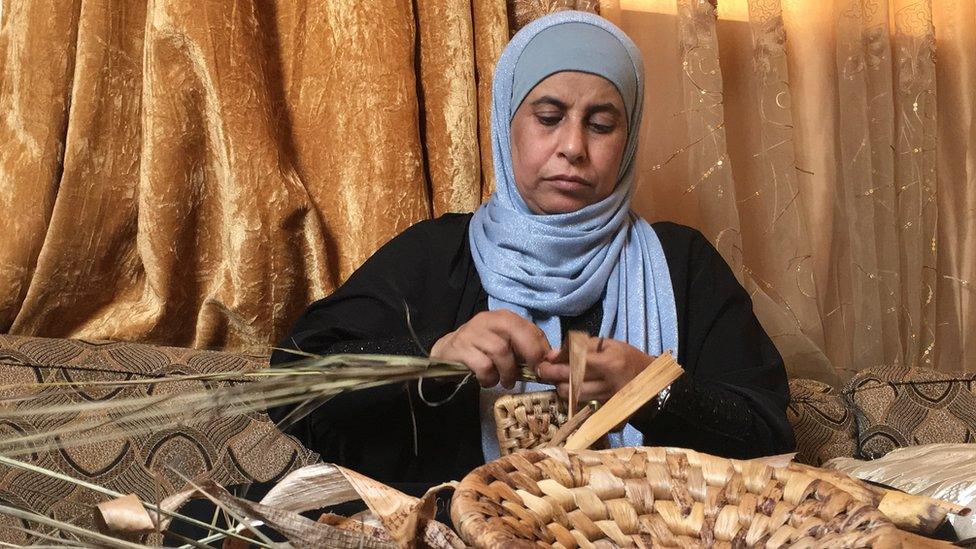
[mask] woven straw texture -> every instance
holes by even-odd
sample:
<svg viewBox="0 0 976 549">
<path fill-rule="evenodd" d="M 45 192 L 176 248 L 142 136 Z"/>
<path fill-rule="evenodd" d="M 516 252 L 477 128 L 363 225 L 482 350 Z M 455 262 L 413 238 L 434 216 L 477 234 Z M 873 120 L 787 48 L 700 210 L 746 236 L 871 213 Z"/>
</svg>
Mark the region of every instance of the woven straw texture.
<svg viewBox="0 0 976 549">
<path fill-rule="evenodd" d="M 734 547 L 899 547 L 898 530 L 877 508 L 876 502 L 860 500 L 830 483 L 797 471 L 769 466 L 759 462 L 731 460 L 685 450 L 658 448 L 628 448 L 570 453 L 561 448 L 517 452 L 477 468 L 460 483 L 452 503 L 452 520 L 466 542 L 477 547 Z"/>
<path fill-rule="evenodd" d="M 503 395 L 495 402 L 494 413 L 501 456 L 508 455 L 518 450 L 534 448 L 549 441 L 558 429 L 567 419 L 567 411 L 566 404 L 560 400 L 555 392 L 549 391 Z"/>
<path fill-rule="evenodd" d="M 520 450 L 540 448 L 548 445 L 557 431 L 568 419 L 567 403 L 559 398 L 555 391 L 541 391 L 518 394 L 505 395 L 496 400 L 494 407 L 494 413 L 496 424 L 496 433 L 501 455 L 505 456 Z M 591 447 L 598 449 L 609 447 L 607 438 L 603 437 Z"/>
</svg>

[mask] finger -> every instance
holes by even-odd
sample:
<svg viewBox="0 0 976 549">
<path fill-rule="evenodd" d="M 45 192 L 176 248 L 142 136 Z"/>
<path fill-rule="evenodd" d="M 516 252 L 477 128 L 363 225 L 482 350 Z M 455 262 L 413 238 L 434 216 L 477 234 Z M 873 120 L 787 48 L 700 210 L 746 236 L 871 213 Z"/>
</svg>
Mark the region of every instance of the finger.
<svg viewBox="0 0 976 549">
<path fill-rule="evenodd" d="M 564 345 L 558 348 L 554 348 L 549 351 L 544 358 L 544 360 L 555 363 L 564 363 L 568 362 L 569 355 L 568 350 L 568 345 Z"/>
<path fill-rule="evenodd" d="M 549 342 L 544 332 L 532 323 L 525 321 L 530 326 L 519 327 L 514 325 L 509 333 L 509 339 L 513 349 L 517 354 L 528 366 L 533 367 L 543 360 L 546 355 L 550 350 Z"/>
<path fill-rule="evenodd" d="M 612 373 L 615 368 L 616 361 L 614 356 L 606 352 L 598 354 L 590 352 L 587 356 L 587 360 L 584 380 L 590 381 L 604 379 L 608 373 Z"/>
<path fill-rule="evenodd" d="M 603 338 L 601 351 L 596 350 L 601 344 L 599 336 L 589 340 L 589 351 L 587 357 L 587 379 L 598 377 L 603 378 L 618 373 L 626 364 L 626 351 L 631 348 L 628 344 L 608 338 Z"/>
<path fill-rule="evenodd" d="M 489 388 L 498 384 L 499 380 L 499 374 L 490 357 L 480 350 L 474 347 L 468 347 L 459 353 L 458 360 L 464 363 L 474 374 L 482 387 Z"/>
<path fill-rule="evenodd" d="M 583 384 L 580 394 L 580 402 L 587 402 L 593 400 L 598 401 L 602 403 L 608 400 L 613 394 L 612 388 L 606 383 L 602 381 L 588 381 Z M 560 398 L 564 400 L 568 400 L 569 394 L 569 383 L 565 382 L 556 385 L 556 391 Z"/>
<path fill-rule="evenodd" d="M 607 382 L 602 379 L 597 381 L 585 381 L 579 396 L 580 402 L 587 402 L 593 400 L 604 403 L 612 397 L 614 393 L 612 386 Z"/>
<path fill-rule="evenodd" d="M 456 332 L 451 332 L 446 334 L 436 341 L 431 349 L 430 358 L 449 360 L 447 355 L 448 351 L 451 347 L 451 342 L 455 339 Z"/>
<path fill-rule="evenodd" d="M 593 353 L 600 354 L 614 349 L 618 341 L 608 337 L 595 336 L 588 339 L 588 352 L 592 354 Z"/>
<path fill-rule="evenodd" d="M 564 363 L 554 363 L 543 361 L 538 365 L 537 370 L 540 380 L 555 385 L 564 382 L 568 382 L 569 376 L 569 365 Z"/>
<path fill-rule="evenodd" d="M 474 346 L 486 355 L 491 361 L 496 372 L 497 370 L 498 380 L 504 388 L 512 388 L 517 380 L 518 368 L 516 364 L 514 355 L 508 341 L 496 333 L 488 332 L 477 340 L 473 342 Z"/>
<path fill-rule="evenodd" d="M 493 317 L 489 325 L 489 329 L 507 340 L 514 352 L 527 364 L 532 367 L 538 364 L 550 349 L 547 337 L 540 328 L 528 320 L 510 311 L 497 311 L 498 314 Z"/>
</svg>

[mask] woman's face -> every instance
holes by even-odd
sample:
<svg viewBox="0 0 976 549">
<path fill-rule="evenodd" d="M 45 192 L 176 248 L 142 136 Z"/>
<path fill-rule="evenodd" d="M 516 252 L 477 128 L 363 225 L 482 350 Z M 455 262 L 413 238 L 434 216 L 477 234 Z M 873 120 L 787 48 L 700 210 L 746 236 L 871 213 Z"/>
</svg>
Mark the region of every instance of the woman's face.
<svg viewBox="0 0 976 549">
<path fill-rule="evenodd" d="M 602 77 L 587 73 L 566 71 L 557 73 L 541 81 L 526 97 L 515 113 L 511 123 L 511 148 L 516 186 L 529 209 L 535 214 L 552 214 L 572 212 L 606 198 L 615 188 L 627 139 L 627 123 L 624 104 L 615 86 Z"/>
</svg>

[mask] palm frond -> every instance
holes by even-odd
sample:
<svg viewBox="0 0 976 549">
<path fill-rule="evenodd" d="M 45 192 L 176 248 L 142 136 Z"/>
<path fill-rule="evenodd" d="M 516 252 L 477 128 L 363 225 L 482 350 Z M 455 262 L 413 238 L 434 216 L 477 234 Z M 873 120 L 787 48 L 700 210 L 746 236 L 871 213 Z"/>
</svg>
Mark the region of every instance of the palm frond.
<svg viewBox="0 0 976 549">
<path fill-rule="evenodd" d="M 294 420 L 334 396 L 346 392 L 419 379 L 461 377 L 471 373 L 463 364 L 427 358 L 404 356 L 344 354 L 308 357 L 278 368 L 188 374 L 134 375 L 117 380 L 97 379 L 52 379 L 48 381 L 0 384 L 0 421 L 53 426 L 25 433 L 10 430 L 0 435 L 0 465 L 27 470 L 74 484 L 107 497 L 116 498 L 125 494 L 17 459 L 22 456 L 99 443 L 206 423 L 217 419 L 246 415 L 280 406 L 297 405 L 286 421 Z M 130 548 L 143 546 L 10 505 L 0 505 L 0 515 L 15 517 L 77 539 L 84 545 Z M 204 528 L 210 535 L 202 540 L 180 540 L 195 548 L 228 536 L 267 548 L 267 540 L 255 540 L 242 535 L 239 527 L 221 528 L 149 503 L 142 503 L 148 511 Z M 104 390 L 125 389 L 120 395 L 103 400 L 62 399 L 53 397 L 93 388 Z M 262 516 L 240 513 L 251 508 L 243 502 L 223 501 L 224 512 L 230 511 L 235 520 L 254 525 Z M 206 494 L 208 484 L 200 485 L 199 493 Z M 185 391 L 185 384 L 195 384 L 197 388 Z M 34 538 L 40 541 L 51 536 L 45 534 Z M 532 379 L 532 372 L 525 371 L 523 376 Z"/>
<path fill-rule="evenodd" d="M 0 455 L 14 457 L 79 445 L 95 444 L 126 436 L 146 434 L 162 429 L 197 424 L 224 417 L 245 415 L 275 407 L 323 400 L 340 393 L 421 378 L 434 378 L 460 376 L 471 372 L 462 364 L 416 357 L 379 355 L 331 355 L 304 359 L 279 368 L 115 380 L 89 380 L 24 383 L 0 385 L 0 390 L 19 389 L 33 391 L 87 388 L 154 387 L 154 392 L 138 391 L 134 395 L 103 400 L 57 403 L 37 406 L 23 405 L 23 397 L 17 396 L 19 407 L 0 399 L 0 420 L 59 418 L 78 416 L 74 421 L 56 428 L 23 434 L 10 433 L 0 439 Z M 169 383 L 204 382 L 200 389 L 183 392 L 159 391 Z M 298 406 L 306 413 L 308 407 Z"/>
<path fill-rule="evenodd" d="M 0 465 L 11 467 L 43 475 L 81 487 L 111 498 L 124 497 L 123 493 L 46 468 L 33 464 L 21 461 L 5 456 L 0 455 Z M 230 529 L 223 529 L 189 516 L 164 508 L 154 503 L 142 502 L 143 506 L 149 511 L 176 520 L 182 521 L 217 533 L 222 536 L 235 538 L 253 543 L 250 539 Z"/>
<path fill-rule="evenodd" d="M 64 532 L 74 534 L 82 538 L 90 540 L 94 546 L 118 549 L 145 549 L 146 545 L 126 541 L 50 517 L 22 509 L 0 504 L 0 514 L 51 527 Z"/>
</svg>

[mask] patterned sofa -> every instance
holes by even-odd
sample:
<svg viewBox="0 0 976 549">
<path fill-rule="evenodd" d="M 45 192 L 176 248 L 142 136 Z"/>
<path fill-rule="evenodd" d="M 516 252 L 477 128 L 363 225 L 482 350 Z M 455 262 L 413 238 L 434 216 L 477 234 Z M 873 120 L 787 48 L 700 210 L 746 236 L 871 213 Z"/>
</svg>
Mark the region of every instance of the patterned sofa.
<svg viewBox="0 0 976 549">
<path fill-rule="evenodd" d="M 792 395 L 788 414 L 796 432 L 800 462 L 817 465 L 837 456 L 876 458 L 897 447 L 932 442 L 972 442 L 976 431 L 976 373 L 953 377 L 925 369 L 874 368 L 861 373 L 842 390 L 811 380 L 791 380 Z M 134 493 L 148 501 L 158 500 L 184 487 L 184 481 L 173 469 L 193 478 L 209 478 L 223 485 L 271 481 L 318 458 L 294 439 L 281 434 L 263 413 L 180 426 L 144 435 L 124 437 L 116 441 L 34 453 L 23 460 L 124 493 Z M 126 388 L 99 389 L 72 387 L 69 382 L 86 379 L 129 379 L 142 375 L 228 371 L 266 367 L 268 357 L 138 344 L 40 338 L 0 335 L 0 416 L 0 430 L 5 438 L 14 433 L 27 433 L 52 426 L 3 416 L 5 407 L 77 403 L 168 389 L 142 385 Z M 0 466 L 0 503 L 12 503 L 46 515 L 89 523 L 93 505 L 105 498 L 65 481 L 54 480 L 42 474 Z M 6 401 L 22 391 L 9 386 L 43 380 L 68 382 L 66 390 L 38 392 L 30 401 Z M 6 519 L 0 517 L 0 541 L 25 544 L 27 536 L 15 528 L 4 528 Z M 253 442 L 271 435 L 273 443 L 261 445 L 262 451 L 253 451 Z M 58 422 L 66 426 L 80 417 L 69 413 Z"/>
<path fill-rule="evenodd" d="M 976 443 L 976 372 L 952 375 L 925 368 L 891 367 L 879 367 L 863 370 L 840 391 L 826 384 L 809 380 L 790 380 L 791 398 L 788 415 L 797 437 L 798 460 L 816 466 L 835 457 L 844 456 L 862 459 L 876 459 L 897 448 L 932 443 Z"/>
<path fill-rule="evenodd" d="M 75 445 L 66 449 L 34 452 L 18 459 L 123 493 L 134 493 L 146 501 L 156 501 L 185 487 L 185 482 L 180 473 L 194 479 L 208 478 L 226 486 L 251 482 L 275 481 L 292 470 L 315 461 L 317 456 L 303 447 L 297 440 L 281 434 L 263 413 L 245 416 L 195 422 L 140 435 L 128 436 L 106 443 Z M 190 388 L 183 384 L 154 384 L 107 388 L 71 386 L 71 381 L 132 379 L 141 375 L 186 374 L 261 368 L 267 365 L 267 357 L 138 344 L 24 337 L 0 334 L 0 438 L 68 425 L 83 419 L 81 413 L 66 414 L 53 423 L 48 419 L 5 415 L 2 411 L 19 407 L 79 403 Z M 106 498 L 68 482 L 37 473 L 0 465 L 0 503 L 11 503 L 38 513 L 90 527 L 93 505 Z M 0 518 L 0 541 L 25 545 L 28 536 L 7 518 Z M 69 382 L 59 388 L 34 391 L 29 401 L 12 401 L 13 397 L 25 395 L 25 389 L 11 385 L 41 381 Z"/>
</svg>

